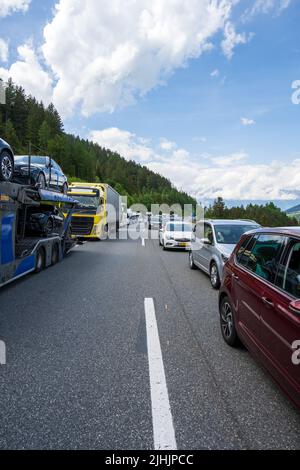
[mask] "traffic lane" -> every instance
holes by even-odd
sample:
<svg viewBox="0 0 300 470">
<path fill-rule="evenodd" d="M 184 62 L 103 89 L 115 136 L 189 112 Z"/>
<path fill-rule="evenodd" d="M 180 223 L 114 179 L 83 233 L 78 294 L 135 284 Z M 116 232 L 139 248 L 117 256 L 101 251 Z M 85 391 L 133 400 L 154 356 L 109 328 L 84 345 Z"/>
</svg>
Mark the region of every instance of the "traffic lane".
<svg viewBox="0 0 300 470">
<path fill-rule="evenodd" d="M 143 270 L 139 274 L 139 279 L 144 288 L 144 298 L 154 298 L 157 321 L 171 409 L 174 422 L 177 445 L 179 449 L 241 449 L 249 447 L 238 428 L 235 418 L 223 397 L 207 364 L 206 359 L 201 353 L 197 340 L 191 331 L 182 313 L 182 306 L 179 302 L 172 282 L 166 274 L 161 260 L 157 242 L 147 240 L 144 258 L 147 265 L 147 271 Z"/>
<path fill-rule="evenodd" d="M 6 342 L 8 353 L 8 364 L 0 369 L 1 419 L 0 448 L 56 448 L 151 449 L 153 445 L 147 354 L 145 350 L 143 298 L 138 298 L 136 284 L 136 269 L 139 265 L 138 250 L 142 250 L 139 242 L 123 241 L 108 241 L 101 243 L 89 243 L 77 248 L 62 263 L 35 276 L 30 276 L 1 291 L 0 335 Z"/>
<path fill-rule="evenodd" d="M 300 445 L 299 433 L 300 427 L 300 418 L 298 413 L 271 378 L 254 360 L 245 348 L 234 349 L 226 345 L 221 336 L 218 312 L 218 293 L 211 288 L 209 278 L 199 270 L 193 272 L 188 265 L 188 256 L 186 252 L 160 251 L 159 256 L 165 273 L 173 287 L 173 292 L 177 305 L 181 305 L 181 310 L 187 328 L 195 339 L 198 346 L 200 356 L 204 358 L 218 388 L 224 400 L 228 405 L 240 431 L 249 447 L 259 449 L 299 449 Z M 152 241 L 153 249 L 159 250 L 157 242 Z"/>
</svg>

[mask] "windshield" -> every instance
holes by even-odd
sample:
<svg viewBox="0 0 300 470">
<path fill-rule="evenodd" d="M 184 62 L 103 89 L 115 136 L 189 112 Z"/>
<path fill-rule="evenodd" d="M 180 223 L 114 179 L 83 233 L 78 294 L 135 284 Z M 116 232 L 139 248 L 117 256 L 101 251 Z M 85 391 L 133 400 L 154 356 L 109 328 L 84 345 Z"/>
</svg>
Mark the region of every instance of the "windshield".
<svg viewBox="0 0 300 470">
<path fill-rule="evenodd" d="M 214 226 L 216 241 L 220 244 L 237 244 L 243 234 L 248 231 L 255 229 L 259 227 L 258 225 L 238 225 L 218 225 Z"/>
<path fill-rule="evenodd" d="M 47 162 L 47 157 L 32 156 L 31 159 L 31 164 L 36 164 L 45 165 Z M 29 157 L 27 156 L 16 156 L 15 158 L 15 162 L 20 163 L 28 164 Z"/>
<path fill-rule="evenodd" d="M 81 209 L 97 209 L 99 205 L 99 199 L 97 196 L 83 195 L 72 194 L 72 197 L 79 202 L 78 208 Z"/>
<path fill-rule="evenodd" d="M 192 225 L 188 223 L 168 223 L 166 226 L 166 230 L 172 232 L 176 231 L 177 232 L 192 232 Z"/>
</svg>

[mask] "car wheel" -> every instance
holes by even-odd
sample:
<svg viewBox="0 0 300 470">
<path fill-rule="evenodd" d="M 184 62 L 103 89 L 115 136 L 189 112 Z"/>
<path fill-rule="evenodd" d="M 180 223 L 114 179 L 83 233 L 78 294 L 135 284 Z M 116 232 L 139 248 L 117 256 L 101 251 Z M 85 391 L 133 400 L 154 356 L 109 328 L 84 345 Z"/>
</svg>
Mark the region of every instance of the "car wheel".
<svg viewBox="0 0 300 470">
<path fill-rule="evenodd" d="M 44 269 L 45 265 L 45 252 L 43 248 L 39 248 L 36 255 L 35 273 L 39 273 L 40 272 Z"/>
<path fill-rule="evenodd" d="M 236 329 L 235 325 L 234 314 L 233 309 L 228 297 L 224 297 L 221 302 L 220 307 L 220 319 L 222 336 L 227 344 L 233 347 L 239 345 L 239 340 Z"/>
<path fill-rule="evenodd" d="M 51 235 L 53 233 L 54 229 L 54 222 L 52 218 L 50 216 L 45 226 L 44 230 L 46 234 L 47 235 Z"/>
<path fill-rule="evenodd" d="M 43 173 L 39 173 L 37 180 L 37 184 L 39 185 L 40 189 L 45 189 L 46 187 L 46 181 L 45 177 Z"/>
<path fill-rule="evenodd" d="M 5 150 L 1 153 L 0 158 L 0 180 L 8 182 L 12 180 L 13 176 L 14 168 L 14 161 L 12 155 L 7 151 Z"/>
<path fill-rule="evenodd" d="M 62 193 L 65 195 L 67 195 L 68 191 L 68 184 L 66 183 L 64 183 L 62 187 Z"/>
<path fill-rule="evenodd" d="M 211 284 L 214 289 L 219 289 L 220 287 L 220 279 L 218 269 L 216 263 L 213 262 L 211 265 L 210 270 L 210 278 Z"/>
<path fill-rule="evenodd" d="M 51 264 L 54 265 L 58 263 L 59 259 L 59 248 L 57 243 L 56 242 L 53 246 L 51 260 Z"/>
<path fill-rule="evenodd" d="M 189 263 L 190 269 L 195 270 L 197 269 L 197 267 L 194 262 L 194 259 L 192 251 L 190 251 L 189 254 Z"/>
</svg>

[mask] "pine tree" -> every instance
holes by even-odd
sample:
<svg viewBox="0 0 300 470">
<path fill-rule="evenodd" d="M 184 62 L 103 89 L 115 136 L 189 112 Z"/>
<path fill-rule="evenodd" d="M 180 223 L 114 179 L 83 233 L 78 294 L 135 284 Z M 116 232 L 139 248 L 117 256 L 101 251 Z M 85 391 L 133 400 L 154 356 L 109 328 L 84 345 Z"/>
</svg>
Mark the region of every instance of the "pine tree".
<svg viewBox="0 0 300 470">
<path fill-rule="evenodd" d="M 38 135 L 39 135 L 39 143 L 40 151 L 43 153 L 47 154 L 48 152 L 48 144 L 50 140 L 51 136 L 51 131 L 49 126 L 46 120 L 45 120 L 40 127 Z"/>
<path fill-rule="evenodd" d="M 15 154 L 16 153 L 20 153 L 21 149 L 20 148 L 20 142 L 18 138 L 17 134 L 13 125 L 11 121 L 9 120 L 8 120 L 5 127 L 5 139 L 11 146 Z"/>
</svg>

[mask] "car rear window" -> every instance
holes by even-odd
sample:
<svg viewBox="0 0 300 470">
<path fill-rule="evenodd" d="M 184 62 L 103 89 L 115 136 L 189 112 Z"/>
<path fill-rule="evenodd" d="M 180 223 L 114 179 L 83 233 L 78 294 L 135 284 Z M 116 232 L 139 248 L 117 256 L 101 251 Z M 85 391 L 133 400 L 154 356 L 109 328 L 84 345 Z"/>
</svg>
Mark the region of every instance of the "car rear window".
<svg viewBox="0 0 300 470">
<path fill-rule="evenodd" d="M 252 237 L 248 244 L 242 244 L 237 255 L 237 262 L 242 265 L 260 277 L 272 283 L 275 281 L 276 274 L 277 272 L 279 259 L 282 251 L 284 241 L 284 237 L 280 235 L 262 234 L 261 235 Z"/>
<path fill-rule="evenodd" d="M 300 241 L 293 241 L 283 263 L 279 267 L 278 275 L 276 281 L 276 285 L 283 290 L 289 294 L 296 298 L 300 298 Z"/>
</svg>

